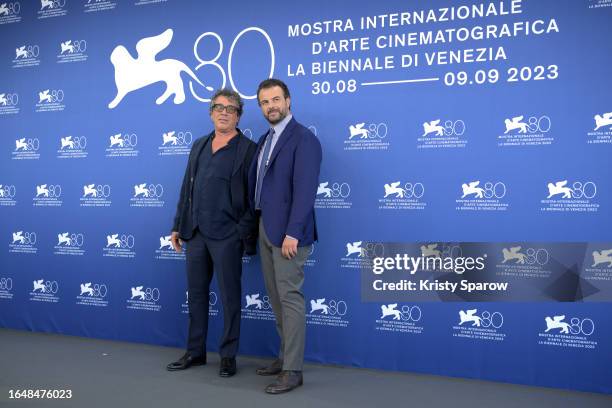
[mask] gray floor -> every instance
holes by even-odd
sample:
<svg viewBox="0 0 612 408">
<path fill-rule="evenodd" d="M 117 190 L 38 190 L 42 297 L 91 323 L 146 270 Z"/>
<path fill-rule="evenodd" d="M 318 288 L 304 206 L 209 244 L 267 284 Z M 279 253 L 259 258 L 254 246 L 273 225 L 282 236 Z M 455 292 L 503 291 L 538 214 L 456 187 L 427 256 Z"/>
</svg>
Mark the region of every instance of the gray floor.
<svg viewBox="0 0 612 408">
<path fill-rule="evenodd" d="M 0 406 L 31 407 L 59 406 L 64 407 L 173 407 L 241 407 L 374 407 L 379 406 L 427 408 L 534 407 L 612 407 L 612 396 L 434 376 L 326 366 L 313 364 L 305 366 L 305 385 L 288 394 L 275 396 L 266 395 L 263 391 L 270 379 L 255 375 L 254 371 L 264 360 L 239 356 L 239 374 L 227 380 L 218 377 L 218 355 L 209 353 L 207 366 L 195 367 L 182 372 L 167 372 L 164 365 L 181 355 L 182 351 L 178 349 L 101 340 L 0 329 Z M 9 390 L 29 388 L 72 389 L 72 400 L 8 400 Z"/>
</svg>

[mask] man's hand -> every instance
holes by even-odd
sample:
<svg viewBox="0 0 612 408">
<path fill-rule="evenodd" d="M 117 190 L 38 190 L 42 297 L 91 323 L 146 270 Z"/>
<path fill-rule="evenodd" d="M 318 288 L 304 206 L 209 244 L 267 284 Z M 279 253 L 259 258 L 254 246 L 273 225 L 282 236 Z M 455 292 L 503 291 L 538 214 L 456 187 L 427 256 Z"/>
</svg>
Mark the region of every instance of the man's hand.
<svg viewBox="0 0 612 408">
<path fill-rule="evenodd" d="M 173 247 L 175 251 L 179 253 L 183 251 L 181 246 L 183 242 L 179 237 L 179 233 L 176 231 L 172 231 L 171 236 L 171 240 L 170 238 Z"/>
<path fill-rule="evenodd" d="M 297 256 L 297 250 L 298 240 L 294 238 L 287 236 L 286 236 L 282 244 L 282 248 L 281 250 L 283 257 L 287 258 L 288 259 L 292 259 L 296 254 Z"/>
</svg>

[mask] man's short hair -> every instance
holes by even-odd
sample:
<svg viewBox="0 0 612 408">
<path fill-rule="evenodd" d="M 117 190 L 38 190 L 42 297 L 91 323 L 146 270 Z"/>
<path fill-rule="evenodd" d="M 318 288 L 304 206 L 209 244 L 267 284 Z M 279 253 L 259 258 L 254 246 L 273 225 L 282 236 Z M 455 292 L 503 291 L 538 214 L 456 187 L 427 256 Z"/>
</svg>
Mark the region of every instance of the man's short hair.
<svg viewBox="0 0 612 408">
<path fill-rule="evenodd" d="M 215 105 L 215 101 L 218 97 L 223 96 L 233 101 L 239 107 L 237 112 L 239 117 L 242 115 L 244 103 L 240 95 L 235 91 L 227 88 L 223 88 L 216 91 L 211 98 L 209 110 L 212 114 L 213 108 L 214 103 Z"/>
<path fill-rule="evenodd" d="M 261 82 L 258 87 L 257 92 L 257 96 L 258 102 L 259 104 L 259 94 L 262 89 L 266 89 L 271 88 L 276 86 L 280 87 L 283 91 L 285 99 L 290 97 L 290 93 L 288 88 L 286 84 L 282 81 L 278 79 L 274 78 L 270 78 Z"/>
</svg>

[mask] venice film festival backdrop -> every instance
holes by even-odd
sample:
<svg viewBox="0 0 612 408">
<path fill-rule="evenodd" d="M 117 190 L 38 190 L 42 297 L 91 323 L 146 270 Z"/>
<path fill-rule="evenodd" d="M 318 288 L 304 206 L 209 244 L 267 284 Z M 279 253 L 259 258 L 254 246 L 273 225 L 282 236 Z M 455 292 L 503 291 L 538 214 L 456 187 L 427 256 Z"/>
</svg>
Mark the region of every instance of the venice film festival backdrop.
<svg viewBox="0 0 612 408">
<path fill-rule="evenodd" d="M 254 95 L 259 80 L 272 76 L 286 80 L 291 90 L 294 116 L 317 135 L 325 151 L 315 209 L 320 235 L 306 266 L 307 360 L 611 393 L 612 261 L 610 158 L 612 138 L 611 54 L 612 8 L 606 0 L 402 1 L 371 2 L 233 3 L 168 0 L 4 0 L 0 2 L 0 121 L 3 126 L 0 157 L 0 323 L 2 327 L 183 347 L 186 339 L 187 313 L 184 257 L 171 251 L 168 238 L 188 153 L 194 140 L 212 130 L 207 109 L 214 88 L 232 87 L 247 100 L 240 128 L 255 141 L 267 130 Z M 244 258 L 241 354 L 270 356 L 279 346 L 257 257 Z M 403 270 L 397 261 L 402 254 L 421 259 L 450 259 L 454 270 Z M 212 284 L 209 350 L 215 350 L 222 322 L 217 286 Z M 472 257 L 472 270 L 459 271 L 457 259 Z"/>
</svg>

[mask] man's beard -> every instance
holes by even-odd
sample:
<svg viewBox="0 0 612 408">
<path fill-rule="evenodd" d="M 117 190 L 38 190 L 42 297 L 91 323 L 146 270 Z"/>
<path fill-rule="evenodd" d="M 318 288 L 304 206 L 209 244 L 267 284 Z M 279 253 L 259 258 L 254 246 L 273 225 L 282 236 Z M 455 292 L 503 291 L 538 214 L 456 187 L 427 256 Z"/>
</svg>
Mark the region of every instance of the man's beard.
<svg viewBox="0 0 612 408">
<path fill-rule="evenodd" d="M 287 116 L 287 112 L 283 112 L 281 109 L 269 112 L 268 113 L 266 116 L 266 118 L 270 124 L 275 125 L 282 121 Z M 278 115 L 278 119 L 274 120 L 272 120 L 271 121 L 270 116 L 273 112 L 278 112 L 279 116 Z"/>
</svg>

